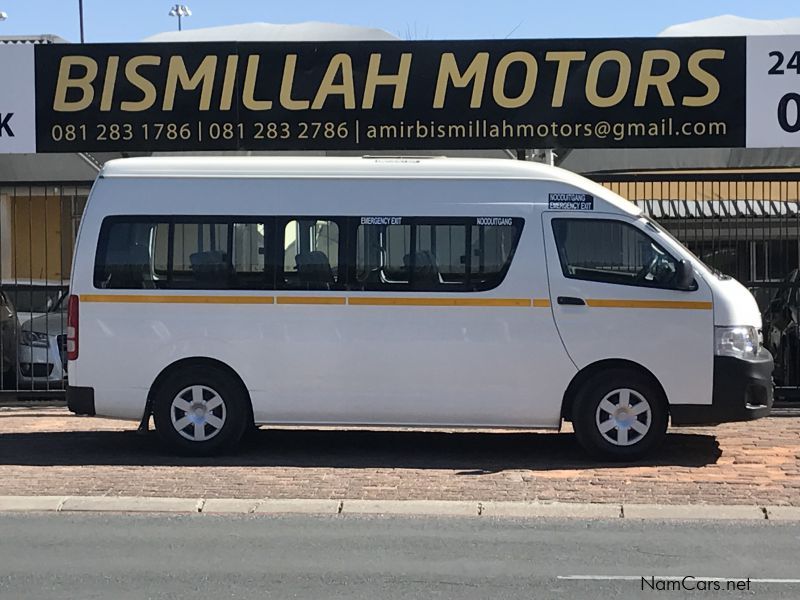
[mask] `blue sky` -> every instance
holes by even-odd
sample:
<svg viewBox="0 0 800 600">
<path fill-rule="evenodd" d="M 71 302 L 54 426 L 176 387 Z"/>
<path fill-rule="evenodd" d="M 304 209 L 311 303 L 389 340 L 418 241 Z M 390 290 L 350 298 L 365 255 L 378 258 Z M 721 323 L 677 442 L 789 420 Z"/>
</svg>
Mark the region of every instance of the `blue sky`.
<svg viewBox="0 0 800 600">
<path fill-rule="evenodd" d="M 594 37 L 654 36 L 669 25 L 725 14 L 768 19 L 800 17 L 800 3 L 794 0 L 574 0 L 570 2 L 535 0 L 290 0 L 183 0 L 193 11 L 193 16 L 185 21 L 185 29 L 257 21 L 284 23 L 318 20 L 381 28 L 406 39 Z M 137 41 L 149 35 L 176 28 L 175 20 L 167 15 L 171 2 L 167 0 L 84 0 L 86 38 L 88 42 L 110 42 Z M 54 33 L 75 42 L 79 40 L 77 0 L 0 0 L 0 10 L 9 14 L 9 20 L 0 23 L 0 35 Z"/>
</svg>

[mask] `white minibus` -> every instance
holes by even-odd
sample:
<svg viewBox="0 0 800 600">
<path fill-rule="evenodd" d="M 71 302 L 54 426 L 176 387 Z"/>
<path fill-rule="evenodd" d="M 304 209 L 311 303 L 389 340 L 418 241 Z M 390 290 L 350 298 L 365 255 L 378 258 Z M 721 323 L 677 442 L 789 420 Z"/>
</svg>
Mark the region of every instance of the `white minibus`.
<svg viewBox="0 0 800 600">
<path fill-rule="evenodd" d="M 126 158 L 107 163 L 94 185 L 82 219 L 74 259 L 68 315 L 68 405 L 72 412 L 154 423 L 159 436 L 177 452 L 207 455 L 233 446 L 248 429 L 261 425 L 557 429 L 570 420 L 578 440 L 594 457 L 631 461 L 649 452 L 664 438 L 668 425 L 695 425 L 755 419 L 770 414 L 772 357 L 761 345 L 761 316 L 751 293 L 736 281 L 709 268 L 633 204 L 590 180 L 557 168 L 523 161 L 437 158 Z"/>
</svg>

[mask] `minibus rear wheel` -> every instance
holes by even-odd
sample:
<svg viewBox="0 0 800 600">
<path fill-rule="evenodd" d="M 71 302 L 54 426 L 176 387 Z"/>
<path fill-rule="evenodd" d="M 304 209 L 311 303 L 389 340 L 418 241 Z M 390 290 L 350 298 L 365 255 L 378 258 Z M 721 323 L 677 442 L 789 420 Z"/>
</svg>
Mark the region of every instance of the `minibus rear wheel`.
<svg viewBox="0 0 800 600">
<path fill-rule="evenodd" d="M 613 369 L 599 372 L 586 381 L 579 391 L 572 409 L 572 422 L 578 441 L 590 454 L 617 461 L 632 461 L 643 457 L 664 440 L 668 422 L 668 408 L 666 398 L 659 386 L 644 374 L 634 370 L 622 369 Z"/>
<path fill-rule="evenodd" d="M 185 367 L 176 372 L 160 385 L 155 395 L 153 405 L 153 416 L 156 430 L 162 441 L 174 450 L 182 454 L 206 456 L 216 454 L 235 445 L 241 438 L 248 422 L 249 410 L 247 400 L 236 380 L 220 368 L 196 365 Z"/>
</svg>

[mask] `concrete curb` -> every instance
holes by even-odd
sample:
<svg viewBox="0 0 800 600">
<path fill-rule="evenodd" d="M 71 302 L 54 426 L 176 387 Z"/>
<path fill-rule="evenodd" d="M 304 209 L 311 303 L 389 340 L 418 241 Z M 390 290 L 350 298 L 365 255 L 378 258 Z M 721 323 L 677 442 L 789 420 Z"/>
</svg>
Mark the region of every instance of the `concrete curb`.
<svg viewBox="0 0 800 600">
<path fill-rule="evenodd" d="M 288 513 L 301 514 L 337 514 L 341 511 L 342 501 L 338 500 L 310 499 L 269 499 L 260 501 L 254 512 L 257 514 L 284 514 Z"/>
<path fill-rule="evenodd" d="M 87 496 L 85 497 L 67 497 L 59 508 L 59 512 L 157 512 L 180 513 L 198 512 L 199 504 L 198 499 L 147 497 L 97 497 Z"/>
<path fill-rule="evenodd" d="M 783 521 L 800 521 L 800 507 L 778 506 L 774 507 L 766 507 L 767 517 L 770 520 Z"/>
<path fill-rule="evenodd" d="M 480 503 L 469 501 L 409 500 L 405 501 L 391 500 L 386 501 L 374 500 L 343 500 L 342 505 L 342 514 L 354 514 L 358 515 L 371 514 L 398 515 L 465 516 L 480 516 Z"/>
<path fill-rule="evenodd" d="M 514 518 L 571 518 L 594 519 L 616 519 L 622 516 L 622 506 L 617 504 L 594 504 L 572 503 L 543 503 L 504 501 L 502 502 L 488 502 L 483 504 L 482 516 Z"/>
<path fill-rule="evenodd" d="M 9 511 L 43 511 L 47 512 L 58 511 L 63 504 L 65 497 L 61 496 L 0 496 L 0 511 L 4 512 Z"/>
<path fill-rule="evenodd" d="M 681 521 L 704 520 L 713 521 L 730 520 L 800 522 L 800 507 L 740 505 L 683 505 L 515 502 L 495 501 L 377 500 L 344 499 L 340 500 L 310 499 L 220 499 L 104 496 L 0 496 L 0 512 L 60 512 L 211 514 L 209 515 L 242 514 L 275 515 L 281 514 L 356 515 L 452 516 L 502 518 L 556 518 L 606 520 L 668 520 Z"/>
<path fill-rule="evenodd" d="M 623 508 L 623 517 L 629 519 L 669 520 L 764 520 L 768 518 L 767 513 L 763 507 L 743 505 L 666 505 L 644 504 L 625 504 Z"/>
</svg>

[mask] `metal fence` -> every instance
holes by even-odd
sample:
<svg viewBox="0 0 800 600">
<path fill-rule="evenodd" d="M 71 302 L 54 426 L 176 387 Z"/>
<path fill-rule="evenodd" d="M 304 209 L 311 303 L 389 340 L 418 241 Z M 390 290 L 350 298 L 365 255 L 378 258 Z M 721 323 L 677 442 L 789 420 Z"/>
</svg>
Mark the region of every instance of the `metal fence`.
<svg viewBox="0 0 800 600">
<path fill-rule="evenodd" d="M 38 183 L 34 185 L 0 185 L 0 393 L 18 396 L 51 397 L 63 394 L 66 382 L 65 353 L 66 327 L 66 301 L 73 250 L 78 226 L 91 184 Z"/>
<path fill-rule="evenodd" d="M 800 392 L 800 297 L 797 273 L 800 261 L 800 173 L 719 172 L 711 173 L 608 174 L 592 176 L 595 180 L 637 204 L 697 254 L 705 263 L 739 280 L 755 294 L 764 318 L 765 343 L 776 357 L 776 380 L 785 396 Z M 64 349 L 66 326 L 66 296 L 74 241 L 91 184 L 41 184 L 0 186 L 0 394 L 51 396 L 63 393 L 66 375 Z"/>
</svg>

